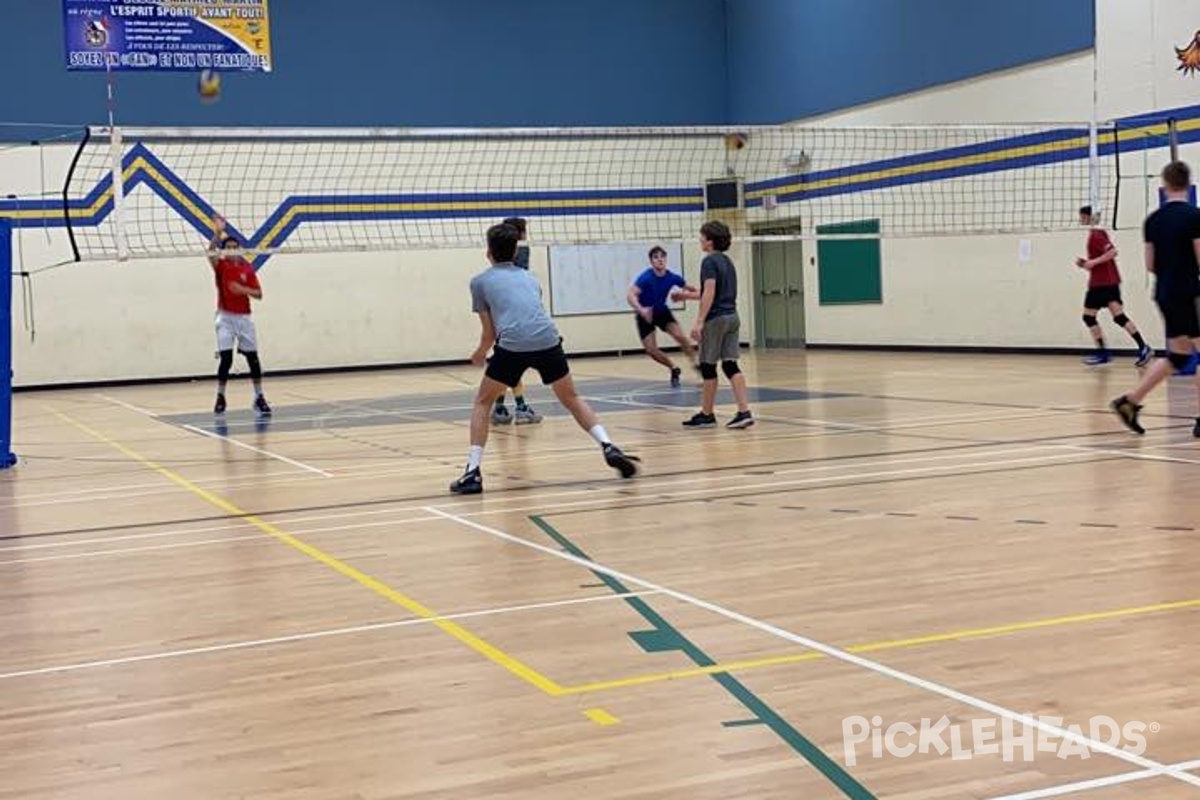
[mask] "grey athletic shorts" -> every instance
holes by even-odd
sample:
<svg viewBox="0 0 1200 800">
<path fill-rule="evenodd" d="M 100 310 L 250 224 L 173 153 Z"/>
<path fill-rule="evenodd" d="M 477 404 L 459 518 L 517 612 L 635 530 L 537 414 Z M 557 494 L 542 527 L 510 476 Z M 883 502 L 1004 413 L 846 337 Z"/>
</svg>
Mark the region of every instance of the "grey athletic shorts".
<svg viewBox="0 0 1200 800">
<path fill-rule="evenodd" d="M 736 313 L 716 317 L 705 322 L 703 327 L 699 349 L 699 363 L 716 365 L 720 361 L 730 361 L 739 359 L 739 341 L 740 319 Z"/>
</svg>

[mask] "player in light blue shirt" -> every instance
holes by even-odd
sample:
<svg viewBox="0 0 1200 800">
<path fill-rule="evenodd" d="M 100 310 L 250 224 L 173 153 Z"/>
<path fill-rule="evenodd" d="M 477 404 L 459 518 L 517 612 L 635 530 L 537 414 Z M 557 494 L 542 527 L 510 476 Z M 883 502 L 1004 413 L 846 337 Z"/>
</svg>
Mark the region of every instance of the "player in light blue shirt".
<svg viewBox="0 0 1200 800">
<path fill-rule="evenodd" d="M 575 420 L 601 447 L 605 462 L 625 478 L 631 478 L 638 473 L 637 458 L 623 453 L 611 440 L 592 409 L 576 391 L 558 330 L 541 302 L 541 288 L 534 276 L 514 263 L 520 233 L 514 226 L 503 223 L 489 229 L 487 236 L 490 268 L 474 277 L 470 284 L 473 311 L 480 317 L 481 340 L 469 360 L 476 365 L 488 363 L 472 408 L 468 462 L 463 475 L 449 486 L 454 494 L 477 494 L 483 491 L 481 463 L 494 401 L 507 389 L 518 385 L 527 369 L 534 369 Z"/>
</svg>

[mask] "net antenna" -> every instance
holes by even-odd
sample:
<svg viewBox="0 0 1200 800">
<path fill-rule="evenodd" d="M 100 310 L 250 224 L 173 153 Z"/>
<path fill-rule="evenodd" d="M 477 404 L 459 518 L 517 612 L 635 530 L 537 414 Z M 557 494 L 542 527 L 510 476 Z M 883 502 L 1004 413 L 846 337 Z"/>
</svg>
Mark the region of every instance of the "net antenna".
<svg viewBox="0 0 1200 800">
<path fill-rule="evenodd" d="M 737 239 L 890 238 L 1030 233 L 1074 229 L 1081 198 L 1090 197 L 1094 208 L 1107 208 L 1116 184 L 1114 127 L 1093 121 L 1070 124 L 946 125 L 855 127 L 790 126 L 642 128 L 415 129 L 197 129 L 96 127 L 79 147 L 63 196 L 77 207 L 71 227 L 80 260 L 203 255 L 219 213 L 259 263 L 276 253 L 478 248 L 488 226 L 509 215 L 529 218 L 531 241 L 538 245 L 694 240 L 700 224 L 713 217 L 728 221 Z M 816 234 L 817 227 L 878 220 L 878 234 Z M 772 237 L 751 234 L 758 224 L 804 231 Z M 721 182 L 733 188 L 725 192 L 708 191 Z"/>
<path fill-rule="evenodd" d="M 112 232 L 114 242 L 115 256 L 118 261 L 126 261 L 129 257 L 129 248 L 124 233 L 124 206 L 125 184 L 122 162 L 123 146 L 121 130 L 116 125 L 116 103 L 115 80 L 113 65 L 120 55 L 108 47 L 112 41 L 111 36 L 106 39 L 105 62 L 108 126 L 110 147 L 109 152 L 114 213 L 113 217 Z"/>
</svg>

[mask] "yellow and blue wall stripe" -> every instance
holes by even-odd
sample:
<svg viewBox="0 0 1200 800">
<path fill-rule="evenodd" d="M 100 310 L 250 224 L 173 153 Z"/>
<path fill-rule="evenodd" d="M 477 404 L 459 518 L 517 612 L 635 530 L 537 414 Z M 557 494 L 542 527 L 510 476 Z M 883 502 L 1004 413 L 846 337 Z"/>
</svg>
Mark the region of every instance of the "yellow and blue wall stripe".
<svg viewBox="0 0 1200 800">
<path fill-rule="evenodd" d="M 249 237 L 231 226 L 230 231 L 253 249 L 280 248 L 302 224 L 523 216 L 612 215 L 703 212 L 703 187 L 664 188 L 485 192 L 288 196 Z M 749 183 L 746 187 L 747 206 L 754 208 L 770 194 L 785 203 L 1037 166 L 1088 158 L 1089 130 L 1074 126 L 797 175 L 788 175 Z M 154 154 L 147 144 L 139 141 L 123 155 L 122 170 L 126 195 L 144 184 L 205 239 L 211 235 L 213 215 L 218 211 Z M 69 199 L 65 208 L 61 199 L 0 199 L 0 217 L 8 218 L 16 228 L 65 227 L 69 213 L 72 228 L 98 227 L 113 211 L 112 175 L 105 175 L 84 197 Z M 1200 142 L 1200 107 L 1196 105 L 1123 119 L 1099 132 L 1100 155 L 1166 147 L 1169 119 L 1175 119 L 1179 143 Z M 254 264 L 260 268 L 270 256 L 258 255 Z"/>
</svg>

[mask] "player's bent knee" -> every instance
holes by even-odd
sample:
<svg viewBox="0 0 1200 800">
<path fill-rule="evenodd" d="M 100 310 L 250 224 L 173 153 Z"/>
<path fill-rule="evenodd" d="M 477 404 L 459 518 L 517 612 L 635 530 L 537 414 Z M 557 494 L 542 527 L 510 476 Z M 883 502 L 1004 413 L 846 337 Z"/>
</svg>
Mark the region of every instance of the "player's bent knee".
<svg viewBox="0 0 1200 800">
<path fill-rule="evenodd" d="M 218 376 L 223 380 L 227 378 L 231 369 L 233 361 L 233 350 L 223 350 L 219 352 Z"/>
<path fill-rule="evenodd" d="M 699 366 L 702 378 L 705 380 L 716 380 L 718 376 L 716 364 L 702 363 Z"/>
<path fill-rule="evenodd" d="M 245 358 L 252 378 L 260 378 L 262 373 L 260 360 L 256 351 L 243 351 L 242 354 Z"/>
<path fill-rule="evenodd" d="M 722 362 L 722 369 L 727 378 L 730 379 L 741 372 L 738 362 L 734 360 L 726 360 Z"/>
<path fill-rule="evenodd" d="M 1099 323 L 1095 314 L 1084 313 L 1082 316 L 1083 323 L 1089 328 L 1098 326 Z"/>
<path fill-rule="evenodd" d="M 1130 319 L 1122 312 L 1114 315 L 1113 319 L 1114 323 L 1122 327 L 1126 326 L 1130 323 Z"/>
</svg>

